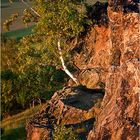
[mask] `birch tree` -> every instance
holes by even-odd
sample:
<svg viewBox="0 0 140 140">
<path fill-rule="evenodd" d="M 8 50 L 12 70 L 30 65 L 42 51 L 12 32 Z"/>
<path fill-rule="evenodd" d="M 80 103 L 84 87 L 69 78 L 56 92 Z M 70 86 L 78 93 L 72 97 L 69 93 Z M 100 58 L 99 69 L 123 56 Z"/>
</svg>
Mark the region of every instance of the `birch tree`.
<svg viewBox="0 0 140 140">
<path fill-rule="evenodd" d="M 69 40 L 74 37 L 77 37 L 80 33 L 84 31 L 85 17 L 85 11 L 84 6 L 81 1 L 80 3 L 78 0 L 72 0 L 74 1 L 68 0 L 46 0 L 48 1 L 42 0 L 36 0 L 32 8 L 26 1 L 22 0 L 20 1 L 27 6 L 31 11 L 33 13 L 38 17 L 38 21 L 35 26 L 34 31 L 35 35 L 42 38 L 43 46 L 45 45 L 45 49 L 44 58 L 46 58 L 46 63 L 48 64 L 60 66 L 71 79 L 72 79 L 78 86 L 79 82 L 75 76 L 69 71 L 67 67 L 67 63 L 69 63 L 69 53 L 70 47 L 67 42 Z"/>
</svg>

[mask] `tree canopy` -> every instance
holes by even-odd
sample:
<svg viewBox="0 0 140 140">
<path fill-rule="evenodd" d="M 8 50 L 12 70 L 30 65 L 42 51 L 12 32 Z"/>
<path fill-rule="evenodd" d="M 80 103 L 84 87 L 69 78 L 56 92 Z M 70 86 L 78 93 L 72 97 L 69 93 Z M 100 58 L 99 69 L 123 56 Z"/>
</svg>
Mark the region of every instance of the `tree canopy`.
<svg viewBox="0 0 140 140">
<path fill-rule="evenodd" d="M 35 37 L 34 35 L 32 39 L 39 38 L 40 42 L 41 42 L 40 45 L 42 45 L 42 51 L 44 48 L 44 58 L 46 58 L 46 61 L 50 62 L 52 64 L 60 64 L 58 63 L 58 59 L 59 53 L 58 52 L 57 43 L 60 38 L 61 42 L 61 46 L 63 54 L 67 59 L 69 49 L 70 49 L 67 43 L 68 40 L 79 35 L 80 33 L 84 31 L 84 27 L 86 14 L 84 4 L 76 0 L 73 1 L 69 0 L 46 0 L 48 1 L 42 0 L 36 0 L 34 4 L 34 8 L 40 16 L 39 18 L 38 16 L 38 21 L 34 29 Z M 30 38 L 26 37 L 28 38 L 24 38 L 24 40 L 28 40 Z"/>
<path fill-rule="evenodd" d="M 29 6 L 28 10 L 24 10 L 24 17 L 23 19 L 25 23 L 34 20 L 36 21 L 36 23 L 32 34 L 24 37 L 20 41 L 20 43 L 13 45 L 16 49 L 16 54 L 15 59 L 16 65 L 16 69 L 8 71 L 12 75 L 16 74 L 16 77 L 9 79 L 5 79 L 7 72 L 3 72 L 4 76 L 2 80 L 2 86 L 3 110 L 10 110 L 13 106 L 13 102 L 18 103 L 24 107 L 28 106 L 32 101 L 30 100 L 35 98 L 42 99 L 47 99 L 51 96 L 46 94 L 51 93 L 61 88 L 63 84 L 67 81 L 66 75 L 60 70 L 55 68 L 64 68 L 59 58 L 63 56 L 67 67 L 70 63 L 70 57 L 69 53 L 70 47 L 68 41 L 73 38 L 78 36 L 84 31 L 84 27 L 87 23 L 86 18 L 86 11 L 83 2 L 76 0 L 71 1 L 71 0 L 37 0 L 33 2 L 32 8 Z M 11 104 L 11 108 L 8 107 L 7 100 Z M 7 85 L 8 81 L 11 83 Z M 12 99 L 10 96 L 8 95 L 12 95 Z M 9 55 L 7 50 L 8 57 Z M 30 17 L 33 16 L 33 18 Z"/>
</svg>

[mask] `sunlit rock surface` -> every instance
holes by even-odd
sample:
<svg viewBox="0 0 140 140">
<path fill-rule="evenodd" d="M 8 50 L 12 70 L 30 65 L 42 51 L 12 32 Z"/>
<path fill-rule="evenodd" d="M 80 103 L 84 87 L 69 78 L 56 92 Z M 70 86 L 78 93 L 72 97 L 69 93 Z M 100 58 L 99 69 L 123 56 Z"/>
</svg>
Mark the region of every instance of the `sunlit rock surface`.
<svg viewBox="0 0 140 140">
<path fill-rule="evenodd" d="M 124 14 L 121 10 L 115 11 L 110 6 L 108 9 L 108 14 L 110 21 L 109 25 L 110 31 L 110 45 L 111 49 L 110 62 L 110 68 L 109 66 L 106 82 L 106 91 L 105 96 L 103 100 L 101 113 L 98 115 L 96 125 L 93 130 L 89 132 L 88 140 L 139 140 L 139 111 L 138 107 L 139 101 L 139 97 L 138 95 L 140 91 L 139 86 L 140 73 L 139 68 L 139 34 L 140 36 L 139 29 L 139 17 L 138 13 L 133 12 L 129 12 Z"/>
<path fill-rule="evenodd" d="M 30 120 L 26 127 L 27 133 L 27 140 L 39 140 L 48 139 L 46 140 L 52 139 L 53 124 L 71 126 L 75 126 L 75 132 L 77 128 L 83 128 L 86 130 L 83 135 L 84 140 L 138 140 L 139 114 L 138 104 L 139 102 L 138 95 L 140 91 L 139 86 L 140 80 L 139 61 L 140 63 L 139 52 L 139 16 L 136 11 L 130 8 L 124 10 L 121 1 L 117 1 L 117 6 L 114 5 L 114 0 L 109 0 L 108 17 L 109 21 L 108 26 L 101 25 L 92 27 L 80 38 L 73 40 L 71 50 L 74 55 L 74 65 L 77 67 L 78 71 L 75 75 L 83 86 L 84 85 L 88 88 L 65 88 L 61 91 L 56 92 L 52 98 L 40 112 L 34 116 L 34 118 Z M 104 92 L 100 88 L 101 82 L 105 87 L 105 95 L 103 99 Z M 69 81 L 68 85 L 72 86 L 75 84 L 71 81 Z M 101 109 L 99 107 L 102 100 Z M 96 123 L 95 120 L 95 115 L 96 117 Z"/>
</svg>

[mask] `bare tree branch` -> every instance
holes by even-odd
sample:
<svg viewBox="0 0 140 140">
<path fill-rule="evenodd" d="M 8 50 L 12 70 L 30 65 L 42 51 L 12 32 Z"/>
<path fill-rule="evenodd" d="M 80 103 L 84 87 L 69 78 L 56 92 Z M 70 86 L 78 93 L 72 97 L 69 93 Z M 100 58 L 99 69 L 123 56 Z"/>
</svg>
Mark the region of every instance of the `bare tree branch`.
<svg viewBox="0 0 140 140">
<path fill-rule="evenodd" d="M 30 6 L 28 3 L 23 0 L 20 1 L 24 4 L 34 12 L 37 16 L 41 17 L 41 16 L 36 10 L 31 7 Z"/>
</svg>

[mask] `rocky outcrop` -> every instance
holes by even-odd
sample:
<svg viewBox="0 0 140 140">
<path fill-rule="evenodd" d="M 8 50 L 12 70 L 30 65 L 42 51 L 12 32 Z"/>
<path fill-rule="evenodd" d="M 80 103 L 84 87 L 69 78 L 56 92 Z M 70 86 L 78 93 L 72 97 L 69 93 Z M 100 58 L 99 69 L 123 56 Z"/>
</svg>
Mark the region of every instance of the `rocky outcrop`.
<svg viewBox="0 0 140 140">
<path fill-rule="evenodd" d="M 139 140 L 139 111 L 138 107 L 139 101 L 139 78 L 140 78 L 139 71 L 139 34 L 140 36 L 139 29 L 139 16 L 136 12 L 124 14 L 123 9 L 122 2 L 121 4 L 121 0 L 114 9 L 114 4 L 108 8 L 108 14 L 110 21 L 109 25 L 110 31 L 110 45 L 111 49 L 110 62 L 110 68 L 109 66 L 106 82 L 106 91 L 105 96 L 103 100 L 102 106 L 102 110 L 98 116 L 95 128 L 89 133 L 88 140 Z M 109 2 L 112 3 L 113 0 Z"/>
<path fill-rule="evenodd" d="M 35 115 L 34 116 L 28 123 L 26 127 L 27 133 L 27 140 L 41 140 L 45 139 L 47 140 L 51 140 L 53 139 L 53 135 L 52 133 L 55 125 L 59 126 L 62 125 L 69 127 L 74 127 L 76 133 L 77 132 L 80 138 L 81 134 L 84 140 L 85 139 L 86 139 L 88 132 L 92 129 L 95 118 L 95 116 L 99 113 L 100 109 L 99 108 L 104 92 L 100 90 L 96 89 L 92 90 L 84 87 L 72 87 L 74 88 L 67 87 L 62 90 L 55 93 L 51 99 L 39 113 Z M 79 130 L 83 130 L 84 131 L 79 131 Z"/>
<path fill-rule="evenodd" d="M 93 20 L 93 25 L 88 28 L 87 32 L 83 34 L 78 38 L 73 40 L 71 44 L 71 51 L 74 57 L 73 58 L 73 62 L 74 66 L 78 69 L 78 73 L 76 73 L 75 77 L 77 77 L 80 83 L 85 86 L 92 89 L 95 88 L 99 88 L 100 83 L 105 83 L 106 79 L 106 75 L 108 72 L 109 62 L 110 48 L 111 50 L 110 43 L 110 28 L 108 28 L 108 22 L 107 9 L 108 3 L 105 3 L 97 2 L 92 6 L 90 7 L 88 11 L 89 19 Z M 75 84 L 70 80 L 69 85 L 72 86 Z"/>
<path fill-rule="evenodd" d="M 105 27 L 106 26 L 95 26 L 91 27 L 89 32 L 84 36 L 74 43 L 71 45 L 75 46 L 72 50 L 73 54 L 74 52 L 74 56 L 73 60 L 74 64 L 78 69 L 78 73 L 76 76 L 82 85 L 84 85 L 91 89 L 100 87 L 99 86 L 99 83 L 105 83 L 106 79 L 106 76 L 108 72 L 109 62 L 110 64 L 109 56 L 111 48 L 110 43 L 110 29 Z M 73 85 L 73 83 L 69 81 L 69 85 Z"/>
<path fill-rule="evenodd" d="M 42 111 L 35 115 L 33 119 L 30 120 L 27 126 L 27 140 L 33 140 L 52 139 L 53 135 L 52 134 L 54 124 L 59 125 L 64 125 L 68 127 L 74 126 L 75 131 L 84 127 L 85 132 L 80 132 L 79 136 L 84 133 L 84 139 L 93 140 L 138 140 L 139 115 L 138 102 L 139 85 L 140 81 L 139 64 L 140 60 L 139 55 L 139 16 L 136 10 L 130 8 L 132 3 L 123 5 L 121 1 L 109 0 L 108 15 L 109 21 L 108 26 L 97 26 L 91 27 L 88 33 L 72 43 L 72 53 L 74 53 L 74 64 L 77 68 L 79 72 L 76 75 L 81 84 L 86 86 L 89 89 L 81 87 L 69 88 L 69 87 L 55 93 L 51 100 L 46 105 Z M 105 86 L 105 96 L 103 97 L 103 90 L 99 90 L 99 86 Z M 103 100 L 100 109 L 99 108 L 102 98 Z M 69 85 L 74 85 L 70 80 Z M 96 116 L 96 122 L 95 123 L 95 115 Z M 93 121 L 95 125 L 93 127 Z M 134 5 L 137 7 L 138 4 Z"/>
</svg>

